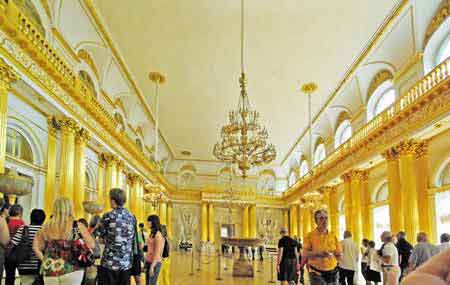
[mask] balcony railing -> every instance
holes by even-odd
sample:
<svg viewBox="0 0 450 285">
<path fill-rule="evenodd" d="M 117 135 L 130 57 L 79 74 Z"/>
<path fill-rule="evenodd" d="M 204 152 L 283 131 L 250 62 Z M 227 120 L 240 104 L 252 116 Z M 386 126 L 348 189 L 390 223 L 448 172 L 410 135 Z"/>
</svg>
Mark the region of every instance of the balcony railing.
<svg viewBox="0 0 450 285">
<path fill-rule="evenodd" d="M 301 185 L 306 184 L 313 178 L 335 165 L 345 155 L 350 155 L 356 149 L 362 147 L 367 138 L 383 129 L 387 128 L 397 120 L 401 119 L 402 115 L 417 108 L 416 102 L 425 94 L 438 86 L 442 82 L 450 77 L 450 57 L 437 66 L 421 80 L 417 83 L 407 92 L 398 98 L 392 105 L 376 116 L 364 126 L 354 133 L 352 137 L 341 145 L 316 166 L 312 170 L 313 176 L 309 175 L 302 178 L 287 191 L 286 190 L 285 195 L 289 195 Z"/>
<path fill-rule="evenodd" d="M 12 0 L 0 0 L 0 28 L 20 46 L 27 55 L 37 63 L 49 76 L 57 84 L 63 89 L 98 122 L 113 136 L 117 138 L 122 147 L 130 152 L 130 155 L 138 160 L 145 167 L 151 172 L 156 169 L 155 164 L 143 155 L 132 139 L 117 132 L 117 124 L 110 113 L 99 103 L 97 99 L 78 76 L 74 70 L 56 51 L 34 25 L 16 5 Z M 51 91 L 52 83 L 48 82 L 44 82 Z M 156 175 L 158 180 L 165 179 L 160 175 Z M 166 185 L 166 181 L 162 181 Z"/>
</svg>

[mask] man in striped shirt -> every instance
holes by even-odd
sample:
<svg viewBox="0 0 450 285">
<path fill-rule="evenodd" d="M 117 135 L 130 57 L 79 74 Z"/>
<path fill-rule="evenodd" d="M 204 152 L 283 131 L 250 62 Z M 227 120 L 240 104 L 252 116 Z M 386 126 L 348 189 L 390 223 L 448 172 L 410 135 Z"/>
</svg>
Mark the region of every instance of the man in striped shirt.
<svg viewBox="0 0 450 285">
<path fill-rule="evenodd" d="M 39 260 L 35 255 L 33 250 L 30 257 L 22 263 L 18 265 L 19 273 L 21 277 L 21 285 L 31 285 L 38 275 L 39 273 Z M 30 215 L 30 224 L 31 225 L 27 226 L 28 230 L 28 242 L 31 249 L 32 243 L 34 238 L 36 234 L 41 228 L 46 216 L 44 211 L 41 209 L 33 209 Z M 22 239 L 23 231 L 25 226 L 21 226 L 17 231 L 11 241 L 14 246 L 19 245 Z"/>
</svg>

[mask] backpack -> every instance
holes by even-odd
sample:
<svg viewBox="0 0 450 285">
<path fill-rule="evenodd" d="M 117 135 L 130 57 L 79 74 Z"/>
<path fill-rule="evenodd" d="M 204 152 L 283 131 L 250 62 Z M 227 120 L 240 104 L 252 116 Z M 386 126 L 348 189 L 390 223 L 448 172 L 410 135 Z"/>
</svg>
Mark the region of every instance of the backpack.
<svg viewBox="0 0 450 285">
<path fill-rule="evenodd" d="M 24 226 L 22 231 L 22 235 L 20 243 L 13 247 L 12 248 L 8 256 L 8 260 L 15 264 L 20 264 L 22 263 L 31 257 L 32 252 L 32 248 L 31 243 L 29 239 L 29 230 L 27 226 Z"/>
<path fill-rule="evenodd" d="M 165 239 L 164 246 L 162 256 L 162 258 L 167 258 L 169 257 L 170 247 L 169 243 L 168 242 L 166 237 Z"/>
</svg>

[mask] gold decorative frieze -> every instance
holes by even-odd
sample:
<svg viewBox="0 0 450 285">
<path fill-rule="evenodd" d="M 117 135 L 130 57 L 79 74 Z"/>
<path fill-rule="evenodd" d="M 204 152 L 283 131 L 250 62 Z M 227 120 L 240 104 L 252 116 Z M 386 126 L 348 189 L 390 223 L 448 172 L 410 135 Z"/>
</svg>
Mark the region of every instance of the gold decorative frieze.
<svg viewBox="0 0 450 285">
<path fill-rule="evenodd" d="M 427 141 L 419 141 L 412 139 L 409 140 L 401 141 L 395 148 L 399 154 L 400 155 L 413 155 L 417 157 L 421 157 L 427 153 L 428 143 Z"/>
<path fill-rule="evenodd" d="M 17 81 L 18 79 L 18 74 L 2 59 L 0 59 L 0 88 L 4 90 L 8 90 L 11 88 L 11 84 Z"/>
</svg>

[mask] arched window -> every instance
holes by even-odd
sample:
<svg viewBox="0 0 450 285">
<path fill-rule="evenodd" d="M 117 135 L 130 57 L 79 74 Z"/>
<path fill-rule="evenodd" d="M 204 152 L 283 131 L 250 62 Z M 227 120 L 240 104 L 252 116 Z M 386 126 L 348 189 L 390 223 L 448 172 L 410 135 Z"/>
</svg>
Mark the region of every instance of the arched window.
<svg viewBox="0 0 450 285">
<path fill-rule="evenodd" d="M 369 99 L 367 109 L 367 115 L 368 121 L 372 120 L 372 119 L 394 103 L 396 98 L 396 92 L 394 88 L 391 80 L 387 80 L 378 86 L 376 90 L 372 94 Z"/>
<path fill-rule="evenodd" d="M 436 55 L 435 62 L 434 61 L 435 66 L 439 65 L 441 63 L 450 56 L 450 35 L 448 35 L 445 39 L 440 46 Z"/>
<path fill-rule="evenodd" d="M 297 182 L 297 176 L 295 172 L 296 171 L 291 170 L 288 181 L 288 186 L 291 187 Z"/>
<path fill-rule="evenodd" d="M 275 182 L 276 180 L 274 172 L 270 170 L 266 170 L 261 172 L 257 183 L 257 189 L 259 193 L 264 194 L 274 194 L 275 186 Z"/>
<path fill-rule="evenodd" d="M 300 164 L 300 177 L 303 177 L 308 174 L 309 170 L 308 164 L 306 160 L 307 159 L 303 159 Z"/>
<path fill-rule="evenodd" d="M 314 166 L 315 166 L 321 162 L 321 161 L 325 159 L 326 155 L 326 152 L 325 145 L 322 141 L 322 143 L 318 144 L 314 152 Z"/>
<path fill-rule="evenodd" d="M 120 113 L 116 112 L 114 115 L 114 119 L 119 126 L 120 126 L 122 132 L 123 131 L 125 130 L 125 123 L 123 117 Z"/>
<path fill-rule="evenodd" d="M 16 130 L 11 128 L 7 128 L 7 136 L 6 149 L 6 153 L 16 158 L 32 163 L 34 162 L 32 149 L 30 145 L 23 135 L 22 135 Z"/>
<path fill-rule="evenodd" d="M 387 182 L 386 182 L 379 187 L 377 192 L 376 193 L 374 197 L 374 202 L 379 203 L 383 202 L 387 202 L 389 198 L 389 195 L 388 186 Z"/>
<path fill-rule="evenodd" d="M 350 139 L 352 135 L 352 130 L 351 125 L 349 120 L 344 120 L 338 127 L 336 130 L 335 137 L 335 148 L 337 148 L 343 143 Z"/>
</svg>

